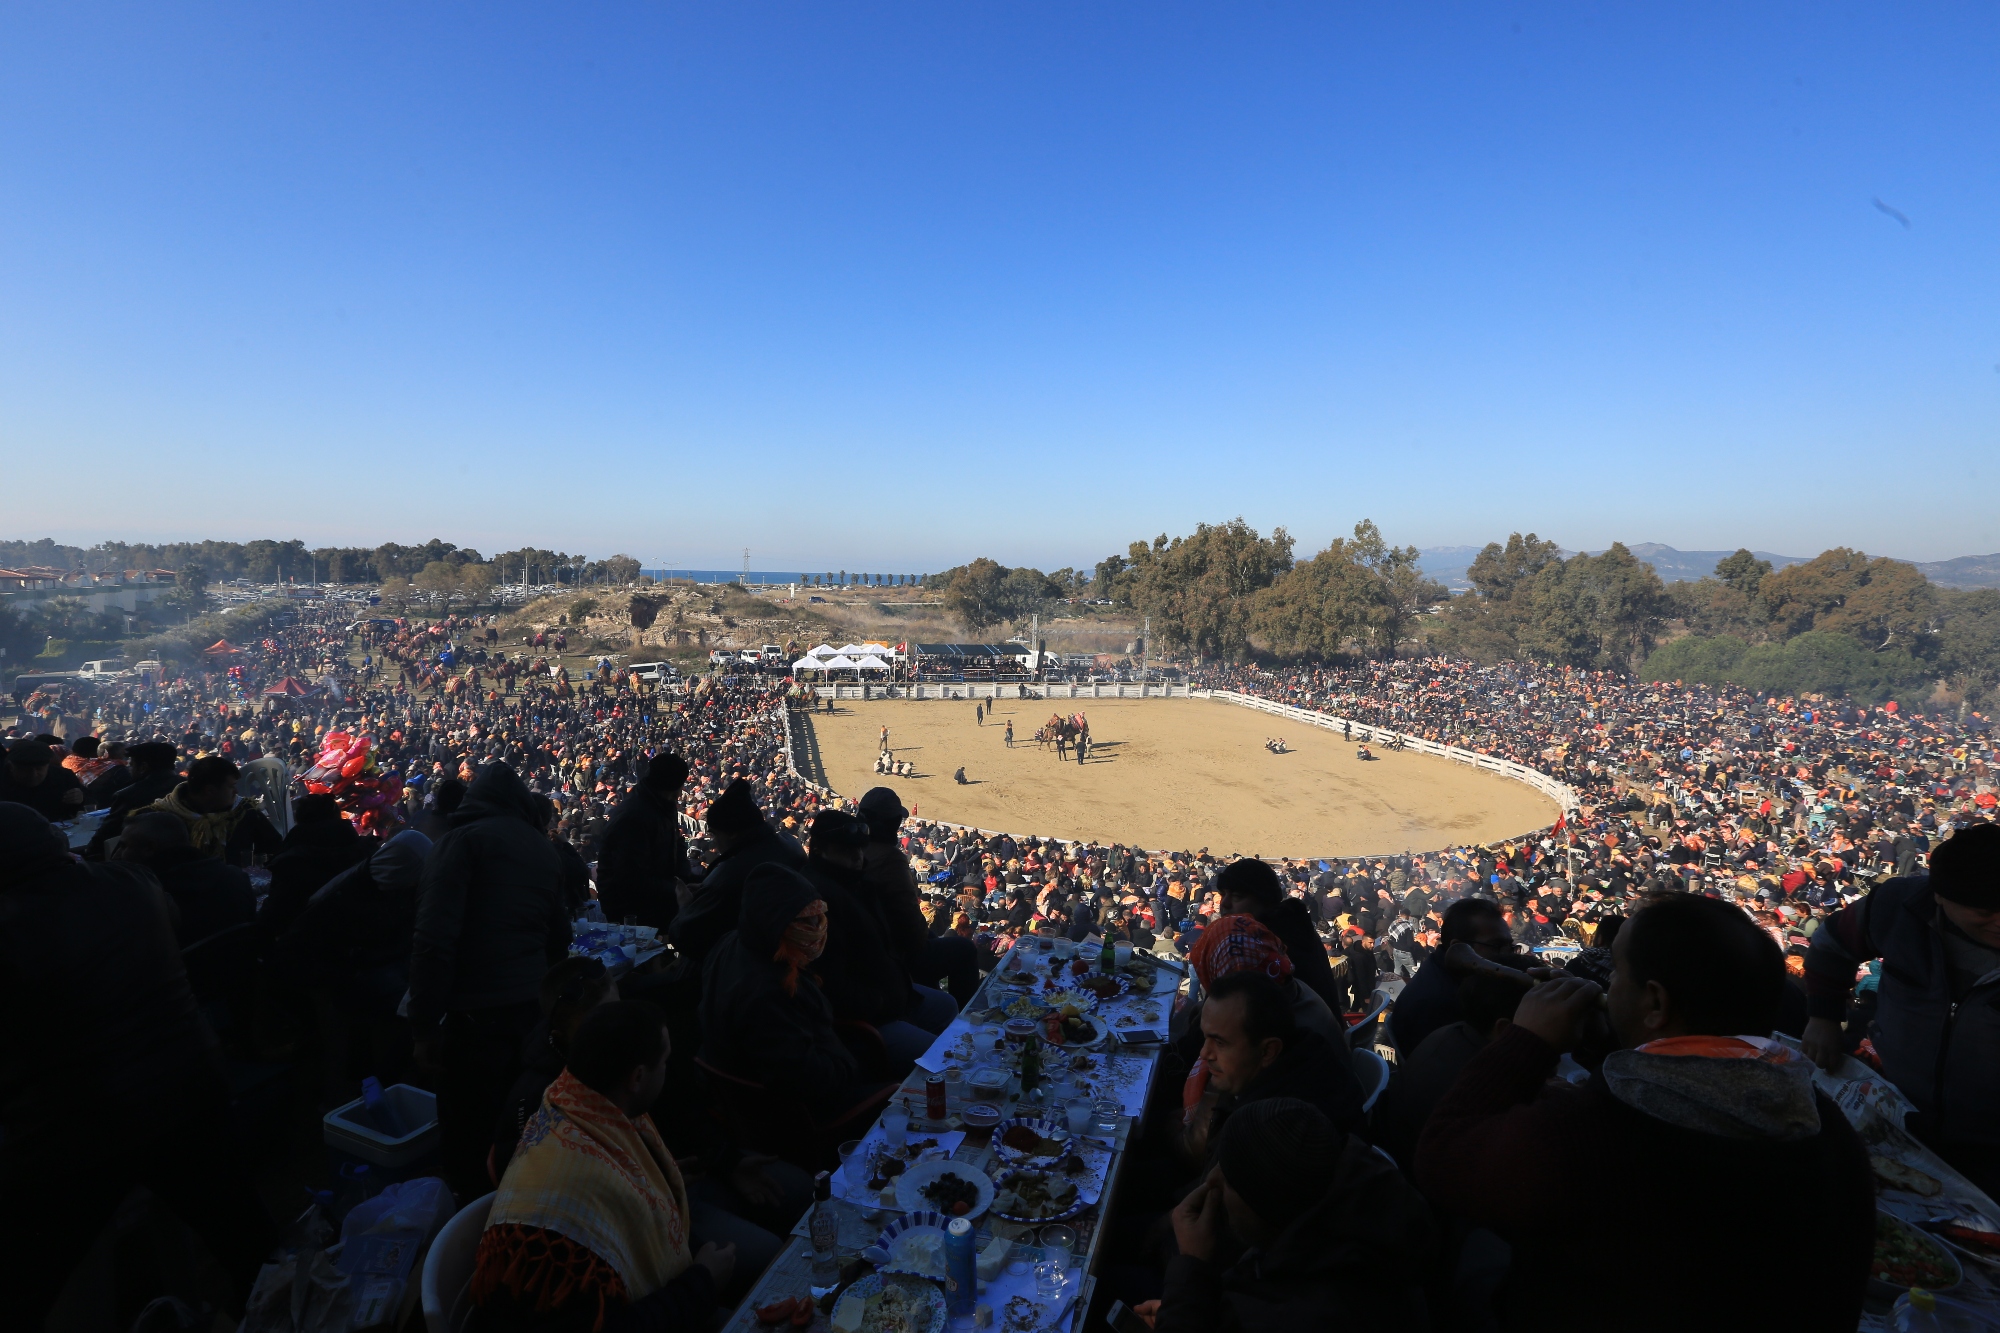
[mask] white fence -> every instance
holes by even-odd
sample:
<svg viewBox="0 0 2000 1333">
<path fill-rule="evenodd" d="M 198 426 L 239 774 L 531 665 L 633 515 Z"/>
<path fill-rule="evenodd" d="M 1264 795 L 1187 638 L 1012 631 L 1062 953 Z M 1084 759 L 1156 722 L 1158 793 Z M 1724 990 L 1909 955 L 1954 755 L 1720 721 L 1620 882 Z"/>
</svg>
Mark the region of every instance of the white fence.
<svg viewBox="0 0 2000 1333">
<path fill-rule="evenodd" d="M 1193 697 L 1185 685 L 1158 682 L 1081 684 L 1024 682 L 950 682 L 946 683 L 834 684 L 807 687 L 819 698 L 842 700 L 888 699 L 979 699 L 1180 698 Z"/>
</svg>

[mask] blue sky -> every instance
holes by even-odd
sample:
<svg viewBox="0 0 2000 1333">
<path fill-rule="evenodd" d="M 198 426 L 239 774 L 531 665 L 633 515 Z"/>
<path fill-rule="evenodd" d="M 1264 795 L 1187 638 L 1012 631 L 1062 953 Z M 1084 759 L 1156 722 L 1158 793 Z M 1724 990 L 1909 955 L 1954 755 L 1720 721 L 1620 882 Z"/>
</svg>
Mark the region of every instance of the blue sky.
<svg viewBox="0 0 2000 1333">
<path fill-rule="evenodd" d="M 930 570 L 980 554 L 1053 569 L 1230 515 L 1291 529 L 1305 554 L 1370 515 L 1395 542 L 1470 544 L 1529 528 L 1579 549 L 1621 540 L 1808 553 L 1838 543 L 1922 560 L 2000 549 L 1992 508 L 2000 368 L 2000 13 L 1991 5 L 682 4 L 509 5 L 13 5 L 0 10 L 0 471 L 14 479 L 9 538 L 302 536 L 319 543 L 443 537 L 488 549 L 530 543 L 682 566 L 814 567 Z"/>
</svg>

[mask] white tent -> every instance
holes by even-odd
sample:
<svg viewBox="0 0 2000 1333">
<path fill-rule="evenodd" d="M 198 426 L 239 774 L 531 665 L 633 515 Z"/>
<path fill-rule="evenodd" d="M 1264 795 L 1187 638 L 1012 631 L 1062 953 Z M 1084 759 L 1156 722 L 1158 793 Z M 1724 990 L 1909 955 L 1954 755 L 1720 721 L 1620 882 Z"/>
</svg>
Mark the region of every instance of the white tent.
<svg viewBox="0 0 2000 1333">
<path fill-rule="evenodd" d="M 855 669 L 858 665 L 855 660 L 842 654 L 826 660 L 823 664 L 823 669 L 830 671 Z"/>
<path fill-rule="evenodd" d="M 824 669 L 822 662 L 812 657 L 808 656 L 800 659 L 792 664 L 792 669 L 795 673 L 806 671 L 820 671 Z"/>
<path fill-rule="evenodd" d="M 886 671 L 890 669 L 887 663 L 873 654 L 868 654 L 854 664 L 859 670 L 868 671 Z"/>
<path fill-rule="evenodd" d="M 887 645 L 875 642 L 870 642 L 859 646 L 861 650 L 866 653 L 872 654 L 886 658 L 894 655 L 894 650 Z"/>
<path fill-rule="evenodd" d="M 864 654 L 867 650 L 861 645 L 850 643 L 838 650 L 840 654 L 846 656 L 856 656 Z"/>
<path fill-rule="evenodd" d="M 823 643 L 810 650 L 810 656 L 818 658 L 830 657 L 836 655 L 838 650 L 827 644 Z"/>
</svg>

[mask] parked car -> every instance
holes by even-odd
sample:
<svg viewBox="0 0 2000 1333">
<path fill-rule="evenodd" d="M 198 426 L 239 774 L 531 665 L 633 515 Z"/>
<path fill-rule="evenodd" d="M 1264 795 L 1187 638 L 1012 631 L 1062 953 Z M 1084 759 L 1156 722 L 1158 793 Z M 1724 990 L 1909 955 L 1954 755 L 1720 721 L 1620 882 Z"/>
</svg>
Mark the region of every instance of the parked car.
<svg viewBox="0 0 2000 1333">
<path fill-rule="evenodd" d="M 93 680 L 106 680 L 127 675 L 128 667 L 127 659 L 119 658 L 88 661 L 82 664 L 77 674 L 82 678 Z"/>
<path fill-rule="evenodd" d="M 677 668 L 670 662 L 632 663 L 627 669 L 639 680 L 656 684 L 678 678 Z"/>
</svg>

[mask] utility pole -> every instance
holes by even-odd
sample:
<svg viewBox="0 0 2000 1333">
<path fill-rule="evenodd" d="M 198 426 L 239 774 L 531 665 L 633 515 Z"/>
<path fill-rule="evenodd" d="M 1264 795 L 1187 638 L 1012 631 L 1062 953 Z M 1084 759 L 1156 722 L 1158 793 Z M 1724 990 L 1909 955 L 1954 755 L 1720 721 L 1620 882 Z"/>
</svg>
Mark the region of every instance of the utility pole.
<svg viewBox="0 0 2000 1333">
<path fill-rule="evenodd" d="M 741 582 L 742 586 L 747 586 L 748 581 L 750 548 L 747 547 L 743 549 L 743 571 Z"/>
<path fill-rule="evenodd" d="M 1142 617 L 1141 654 L 1141 667 L 1140 678 L 1142 685 L 1149 679 L 1150 635 L 1150 617 Z"/>
<path fill-rule="evenodd" d="M 1030 651 L 1034 654 L 1035 672 L 1037 680 L 1041 678 L 1042 663 L 1038 624 L 1039 619 L 1038 612 L 1031 613 Z"/>
</svg>

